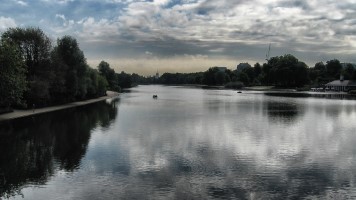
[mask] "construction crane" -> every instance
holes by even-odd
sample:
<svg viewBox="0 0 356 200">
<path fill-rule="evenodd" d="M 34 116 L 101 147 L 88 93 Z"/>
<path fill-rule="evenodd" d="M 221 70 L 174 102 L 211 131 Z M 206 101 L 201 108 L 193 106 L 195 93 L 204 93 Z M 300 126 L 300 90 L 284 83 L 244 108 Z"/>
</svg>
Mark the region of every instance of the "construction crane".
<svg viewBox="0 0 356 200">
<path fill-rule="evenodd" d="M 266 61 L 268 61 L 270 56 L 271 44 L 270 42 L 269 46 L 268 51 L 266 54 Z"/>
</svg>

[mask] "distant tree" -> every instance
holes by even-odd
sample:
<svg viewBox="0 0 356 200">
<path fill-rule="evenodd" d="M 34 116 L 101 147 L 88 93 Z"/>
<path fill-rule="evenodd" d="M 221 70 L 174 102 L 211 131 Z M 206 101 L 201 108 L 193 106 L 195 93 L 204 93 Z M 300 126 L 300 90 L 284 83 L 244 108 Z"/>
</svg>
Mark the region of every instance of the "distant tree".
<svg viewBox="0 0 356 200">
<path fill-rule="evenodd" d="M 65 86 L 67 95 L 72 101 L 76 99 L 84 99 L 87 93 L 86 88 L 87 90 L 86 80 L 88 68 L 89 68 L 87 64 L 83 53 L 80 49 L 76 39 L 69 36 L 65 36 L 57 40 L 57 47 L 55 48 L 55 52 L 60 62 L 56 63 L 62 65 L 57 68 L 61 69 L 66 70 L 65 79 Z"/>
<path fill-rule="evenodd" d="M 267 64 L 262 67 L 263 71 L 265 74 L 265 82 L 269 83 L 284 87 L 297 87 L 302 86 L 308 82 L 308 68 L 306 64 L 302 62 L 300 62 L 297 58 L 289 54 L 281 56 L 273 57 L 269 59 Z"/>
<path fill-rule="evenodd" d="M 248 75 L 244 72 L 238 72 L 237 75 L 237 80 L 241 82 L 246 86 L 250 84 L 250 80 Z"/>
<path fill-rule="evenodd" d="M 254 80 L 256 76 L 255 75 L 255 71 L 253 67 L 249 66 L 246 67 L 241 71 L 244 72 L 248 77 L 249 82 L 253 82 L 253 80 Z"/>
<path fill-rule="evenodd" d="M 260 64 L 258 63 L 255 64 L 253 70 L 254 68 L 254 76 L 257 77 L 261 74 L 262 70 L 262 68 Z"/>
<path fill-rule="evenodd" d="M 7 41 L 3 40 L 0 44 L 0 104 L 0 112 L 5 109 L 6 110 L 13 105 L 22 103 L 22 98 L 27 85 L 26 78 L 25 74 L 26 70 L 25 66 L 18 49 Z"/>
<path fill-rule="evenodd" d="M 109 89 L 115 91 L 119 91 L 119 84 L 117 75 L 115 73 L 114 69 L 110 68 L 110 67 L 109 63 L 105 62 L 106 61 L 101 61 L 98 66 L 99 71 L 102 76 L 104 76 L 107 80 L 109 85 Z"/>
<path fill-rule="evenodd" d="M 351 80 L 353 76 L 355 70 L 352 64 L 350 64 L 350 63 L 346 65 L 345 70 L 344 68 L 342 74 L 344 75 L 344 79 L 347 80 Z"/>
<path fill-rule="evenodd" d="M 340 76 L 342 70 L 342 66 L 339 60 L 335 59 L 331 60 L 330 60 L 326 62 L 326 71 L 329 77 L 333 78 L 334 79 L 338 79 Z"/>
<path fill-rule="evenodd" d="M 314 69 L 320 71 L 320 73 L 325 73 L 326 71 L 326 67 L 323 62 L 317 62 L 314 67 Z"/>
<path fill-rule="evenodd" d="M 130 88 L 132 86 L 132 82 L 131 75 L 126 73 L 122 71 L 120 74 L 117 74 L 116 73 L 119 84 L 119 87 L 124 88 Z"/>
<path fill-rule="evenodd" d="M 208 70 L 203 73 L 203 83 L 207 85 L 216 85 L 217 83 L 216 84 L 215 73 L 217 73 L 219 70 L 216 68 L 209 68 Z"/>
<path fill-rule="evenodd" d="M 107 87 L 108 87 L 108 83 L 105 77 L 104 77 L 100 75 L 98 77 L 98 85 L 97 92 L 99 96 L 101 96 L 106 95 Z"/>
<path fill-rule="evenodd" d="M 98 79 L 99 74 L 97 70 L 96 69 L 88 68 L 88 72 L 87 83 L 87 97 L 91 98 L 99 96 L 98 95 Z"/>
<path fill-rule="evenodd" d="M 214 74 L 215 83 L 218 85 L 223 85 L 225 82 L 225 72 L 219 71 Z"/>
</svg>

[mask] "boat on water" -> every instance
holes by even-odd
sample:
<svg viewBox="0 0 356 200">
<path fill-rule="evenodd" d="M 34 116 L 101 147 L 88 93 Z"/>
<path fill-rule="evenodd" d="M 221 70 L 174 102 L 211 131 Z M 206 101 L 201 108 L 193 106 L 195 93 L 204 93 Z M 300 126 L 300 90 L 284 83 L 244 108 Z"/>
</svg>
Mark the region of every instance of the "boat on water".
<svg viewBox="0 0 356 200">
<path fill-rule="evenodd" d="M 153 98 L 156 99 L 159 97 L 157 95 L 153 95 Z"/>
</svg>

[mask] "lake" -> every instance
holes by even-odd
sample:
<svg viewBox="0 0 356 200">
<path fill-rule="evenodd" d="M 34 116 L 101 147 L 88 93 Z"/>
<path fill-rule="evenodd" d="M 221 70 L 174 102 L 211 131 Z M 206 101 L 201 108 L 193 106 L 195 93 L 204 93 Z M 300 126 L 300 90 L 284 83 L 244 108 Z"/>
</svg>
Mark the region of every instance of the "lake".
<svg viewBox="0 0 356 200">
<path fill-rule="evenodd" d="M 156 86 L 135 87 L 114 100 L 13 121 L 0 125 L 0 199 L 163 199 L 356 199 L 356 100 L 350 100 L 339 95 L 318 97 L 292 97 L 288 95 L 270 95 L 263 92 L 245 91 L 241 93 L 231 90 L 206 90 L 192 87 Z M 158 94 L 157 100 L 152 98 L 152 94 Z"/>
</svg>

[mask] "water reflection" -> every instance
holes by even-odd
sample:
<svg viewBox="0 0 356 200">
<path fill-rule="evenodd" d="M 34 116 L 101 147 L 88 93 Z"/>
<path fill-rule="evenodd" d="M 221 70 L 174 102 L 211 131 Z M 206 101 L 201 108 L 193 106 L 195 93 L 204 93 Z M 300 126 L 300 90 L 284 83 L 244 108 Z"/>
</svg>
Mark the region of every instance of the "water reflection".
<svg viewBox="0 0 356 200">
<path fill-rule="evenodd" d="M 284 102 L 273 100 L 275 101 L 267 101 L 263 104 L 266 106 L 268 117 L 272 122 L 276 122 L 293 123 L 293 122 L 297 117 L 301 117 L 303 112 L 303 111 L 300 105 L 298 106 L 295 102 L 291 101 L 284 101 Z"/>
<path fill-rule="evenodd" d="M 44 188 L 17 188 L 29 199 L 126 199 L 307 199 L 355 199 L 356 165 L 356 134 L 356 103 L 352 101 L 327 99 L 278 97 L 246 92 L 237 95 L 233 90 L 204 90 L 192 88 L 151 86 L 141 86 L 133 89 L 131 93 L 122 94 L 115 120 L 109 122 L 109 127 L 92 129 L 87 137 L 86 133 L 78 137 L 84 141 L 72 145 L 73 151 L 78 151 L 82 156 L 77 163 L 68 161 L 71 155 L 63 153 L 62 161 L 58 155 L 52 161 L 54 167 L 46 167 L 52 170 L 43 182 Z M 159 95 L 157 100 L 152 99 L 152 93 Z M 70 143 L 66 138 L 57 144 Z M 63 176 L 57 169 L 62 169 L 67 173 Z M 57 140 L 56 136 L 49 141 L 53 142 Z M 62 164 L 71 163 L 68 168 Z M 110 108 L 105 114 L 113 112 Z M 111 119 L 106 117 L 98 117 L 102 119 Z"/>
<path fill-rule="evenodd" d="M 27 184 L 41 185 L 46 183 L 53 174 L 58 170 L 72 171 L 78 169 L 80 165 L 81 159 L 86 153 L 91 130 L 99 126 L 108 128 L 117 114 L 117 109 L 115 106 L 118 102 L 114 101 L 109 104 L 102 102 L 88 106 L 65 110 L 37 116 L 32 118 L 20 119 L 10 123 L 2 123 L 0 129 L 0 197 L 9 197 L 17 194 L 21 194 L 21 188 Z"/>
</svg>

